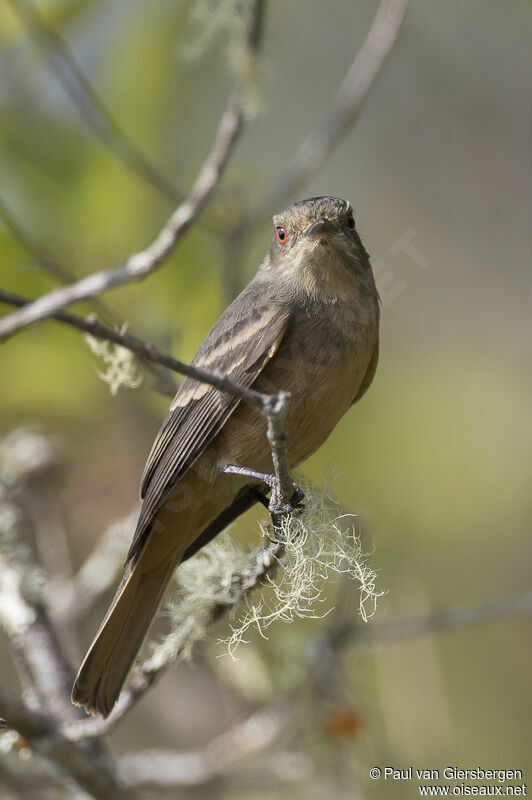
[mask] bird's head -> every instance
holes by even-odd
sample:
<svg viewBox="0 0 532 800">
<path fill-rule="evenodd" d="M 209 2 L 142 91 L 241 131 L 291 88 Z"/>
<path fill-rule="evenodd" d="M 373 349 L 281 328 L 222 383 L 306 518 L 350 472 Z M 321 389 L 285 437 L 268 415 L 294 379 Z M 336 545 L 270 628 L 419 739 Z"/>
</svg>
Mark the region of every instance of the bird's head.
<svg viewBox="0 0 532 800">
<path fill-rule="evenodd" d="M 304 281 L 311 289 L 317 285 L 345 282 L 354 277 L 360 278 L 370 270 L 369 259 L 358 234 L 352 207 L 349 202 L 336 197 L 324 196 L 312 198 L 294 203 L 273 217 L 274 235 L 268 254 L 262 266 L 263 270 L 282 272 L 294 279 Z"/>
</svg>

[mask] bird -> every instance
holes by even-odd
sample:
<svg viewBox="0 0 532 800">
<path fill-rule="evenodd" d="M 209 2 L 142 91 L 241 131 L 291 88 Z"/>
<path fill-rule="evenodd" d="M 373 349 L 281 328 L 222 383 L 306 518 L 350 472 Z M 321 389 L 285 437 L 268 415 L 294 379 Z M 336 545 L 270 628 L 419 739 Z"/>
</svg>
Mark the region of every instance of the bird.
<svg viewBox="0 0 532 800">
<path fill-rule="evenodd" d="M 289 394 L 285 420 L 287 453 L 290 468 L 299 465 L 322 445 L 346 411 L 366 393 L 376 373 L 379 351 L 379 298 L 370 261 L 358 232 L 352 205 L 339 197 L 321 196 L 295 202 L 273 217 L 273 240 L 256 274 L 211 328 L 192 361 L 193 365 L 224 374 L 236 382 L 268 395 L 283 390 Z M 74 681 L 71 702 L 105 718 L 111 713 L 147 635 L 175 569 L 257 502 L 267 502 L 268 488 L 254 474 L 272 472 L 272 457 L 266 433 L 266 421 L 258 409 L 206 383 L 185 376 L 181 382 L 148 456 L 141 482 L 142 505 L 121 582 Z M 241 466 L 245 474 L 223 473 L 227 465 Z"/>
</svg>

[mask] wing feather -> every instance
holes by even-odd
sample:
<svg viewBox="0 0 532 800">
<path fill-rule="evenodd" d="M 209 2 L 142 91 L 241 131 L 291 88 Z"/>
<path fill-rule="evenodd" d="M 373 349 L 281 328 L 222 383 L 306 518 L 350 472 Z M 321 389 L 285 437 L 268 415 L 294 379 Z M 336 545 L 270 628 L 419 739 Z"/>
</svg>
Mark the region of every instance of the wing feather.
<svg viewBox="0 0 532 800">
<path fill-rule="evenodd" d="M 135 558 L 148 535 L 153 519 L 168 493 L 202 454 L 239 403 L 239 398 L 189 378 L 185 378 L 182 382 L 151 450 L 143 475 L 141 486 L 142 507 L 134 538 L 128 556 L 128 560 Z M 287 308 L 274 300 L 261 296 L 252 282 L 225 312 L 208 334 L 192 363 L 227 375 L 237 382 L 247 386 L 251 385 L 277 350 L 288 323 L 289 313 Z"/>
</svg>

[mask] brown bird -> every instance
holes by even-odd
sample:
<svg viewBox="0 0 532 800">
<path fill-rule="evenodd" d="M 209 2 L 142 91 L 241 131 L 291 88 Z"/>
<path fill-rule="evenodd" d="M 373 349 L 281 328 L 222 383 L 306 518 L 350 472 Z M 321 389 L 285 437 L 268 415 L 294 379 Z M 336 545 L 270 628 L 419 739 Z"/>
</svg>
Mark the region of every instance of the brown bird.
<svg viewBox="0 0 532 800">
<path fill-rule="evenodd" d="M 295 203 L 273 218 L 275 234 L 268 252 L 252 281 L 227 309 L 201 344 L 193 364 L 226 374 L 235 381 L 267 394 L 283 389 L 290 393 L 286 418 L 288 458 L 292 468 L 306 459 L 323 443 L 345 412 L 366 392 L 374 377 L 378 356 L 379 303 L 369 258 L 360 240 L 350 204 L 335 197 L 317 197 Z M 266 423 L 259 411 L 235 397 L 190 378 L 183 379 L 149 455 L 141 483 L 142 507 L 121 583 L 77 675 L 72 692 L 72 702 L 106 718 L 113 707 L 151 625 L 174 569 L 267 493 L 265 486 L 253 478 L 220 472 L 224 465 L 238 465 L 271 474 L 272 460 L 266 434 Z"/>
</svg>

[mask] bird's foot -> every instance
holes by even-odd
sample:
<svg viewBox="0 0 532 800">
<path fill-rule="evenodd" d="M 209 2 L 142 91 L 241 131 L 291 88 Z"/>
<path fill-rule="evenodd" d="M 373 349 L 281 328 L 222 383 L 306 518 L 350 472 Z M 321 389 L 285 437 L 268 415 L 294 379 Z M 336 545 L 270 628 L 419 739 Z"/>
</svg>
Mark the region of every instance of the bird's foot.
<svg viewBox="0 0 532 800">
<path fill-rule="evenodd" d="M 279 517 L 291 514 L 297 511 L 299 512 L 303 511 L 305 506 L 302 502 L 305 496 L 304 493 L 296 483 L 292 481 L 293 493 L 288 502 L 281 506 L 275 504 L 272 496 L 268 508 L 273 517 Z M 275 479 L 275 476 L 271 476 Z"/>
<path fill-rule="evenodd" d="M 272 491 L 272 496 L 268 504 L 268 509 L 273 519 L 290 514 L 296 511 L 301 511 L 305 508 L 302 502 L 305 496 L 302 490 L 292 480 L 293 489 L 293 493 L 288 502 L 280 506 L 275 502 L 274 497 L 276 493 Z M 273 490 L 276 484 L 276 476 L 272 474 L 260 472 L 252 469 L 235 465 L 224 465 L 219 467 L 219 471 L 225 474 L 235 474 L 256 479 L 266 484 Z M 266 506 L 266 497 L 261 501 Z"/>
</svg>

